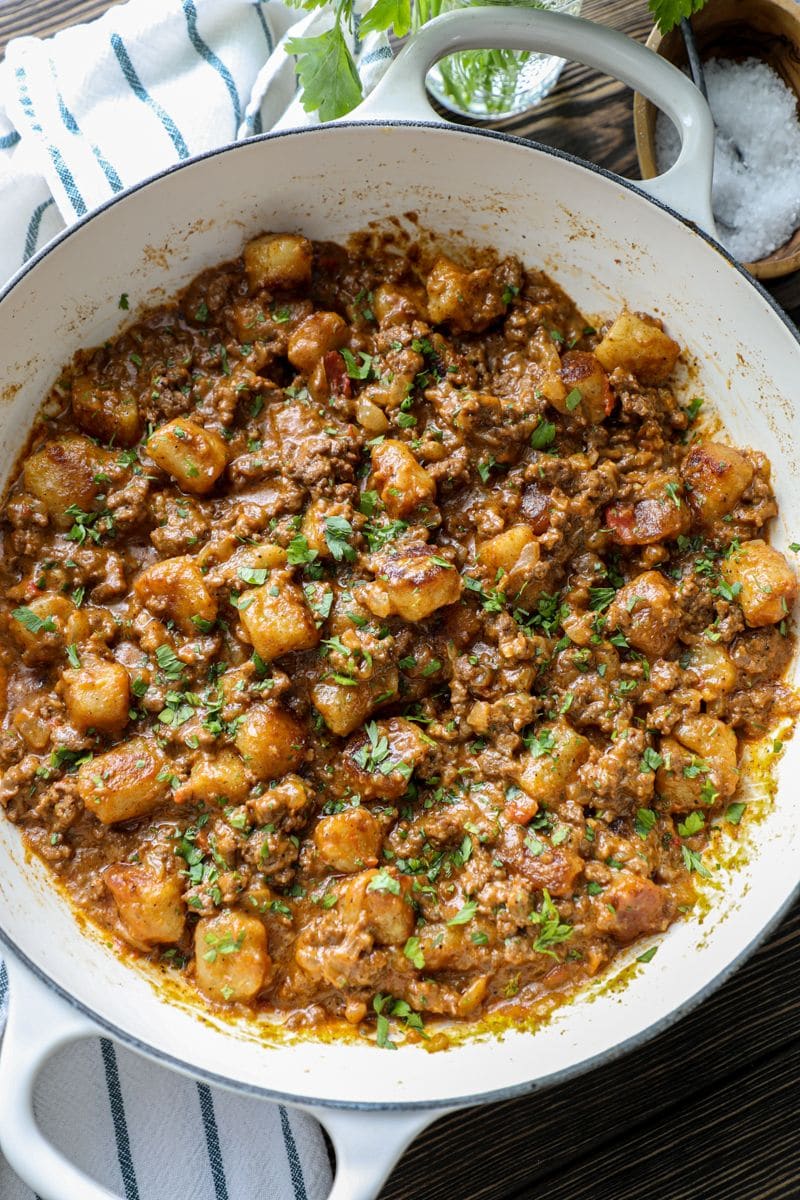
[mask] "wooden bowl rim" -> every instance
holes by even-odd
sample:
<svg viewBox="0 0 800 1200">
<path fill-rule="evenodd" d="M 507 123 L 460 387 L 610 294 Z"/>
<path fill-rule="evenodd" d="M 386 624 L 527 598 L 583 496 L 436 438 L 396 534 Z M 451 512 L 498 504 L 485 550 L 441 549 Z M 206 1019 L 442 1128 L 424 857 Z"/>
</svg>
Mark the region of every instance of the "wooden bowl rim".
<svg viewBox="0 0 800 1200">
<path fill-rule="evenodd" d="M 655 111 L 654 104 L 639 93 L 635 93 L 633 100 L 634 137 L 641 176 L 645 181 L 658 175 L 655 153 L 655 139 L 648 134 L 648 118 L 651 110 Z M 742 264 L 749 273 L 760 279 L 776 279 L 792 273 L 800 267 L 800 241 L 796 250 L 785 258 L 775 259 L 771 255 L 756 261 Z M 780 9 L 791 17 L 798 30 L 798 48 L 800 48 L 800 4 L 795 0 L 759 0 L 762 7 Z M 661 47 L 666 38 L 654 24 L 646 41 L 646 46 L 663 57 Z M 799 225 L 789 239 L 771 254 L 776 254 L 793 240 L 800 231 Z"/>
</svg>

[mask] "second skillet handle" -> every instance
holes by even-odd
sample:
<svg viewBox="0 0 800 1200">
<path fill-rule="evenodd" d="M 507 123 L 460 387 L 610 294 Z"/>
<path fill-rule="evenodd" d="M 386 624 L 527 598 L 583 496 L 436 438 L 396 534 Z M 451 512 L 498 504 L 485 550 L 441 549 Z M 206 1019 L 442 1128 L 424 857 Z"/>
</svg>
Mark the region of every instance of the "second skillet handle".
<svg viewBox="0 0 800 1200">
<path fill-rule="evenodd" d="M 649 99 L 671 119 L 681 136 L 681 149 L 677 161 L 667 172 L 649 181 L 634 181 L 637 188 L 678 211 L 713 236 L 717 236 L 710 202 L 714 146 L 714 124 L 706 101 L 686 76 L 657 54 L 622 33 L 584 19 L 548 11 L 507 6 L 470 8 L 445 14 L 426 24 L 410 38 L 368 98 L 344 120 L 442 121 L 428 101 L 424 79 L 435 62 L 451 53 L 475 49 L 511 49 L 547 53 L 590 66 L 622 81 Z"/>
<path fill-rule="evenodd" d="M 100 1034 L 100 1030 L 87 1018 L 45 986 L 3 946 L 10 983 L 9 1014 L 0 1052 L 0 1147 L 12 1168 L 42 1200 L 119 1200 L 116 1196 L 69 1161 L 41 1131 L 34 1112 L 34 1087 L 42 1067 L 61 1047 L 75 1041 Z"/>
</svg>

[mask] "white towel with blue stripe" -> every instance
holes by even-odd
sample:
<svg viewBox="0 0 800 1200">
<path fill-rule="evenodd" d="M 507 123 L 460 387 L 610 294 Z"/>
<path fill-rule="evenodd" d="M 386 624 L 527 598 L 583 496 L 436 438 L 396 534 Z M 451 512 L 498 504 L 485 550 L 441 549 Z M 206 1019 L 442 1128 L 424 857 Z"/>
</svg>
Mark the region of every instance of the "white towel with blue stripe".
<svg viewBox="0 0 800 1200">
<path fill-rule="evenodd" d="M 330 25 L 326 9 L 305 13 L 271 0 L 129 0 L 92 23 L 76 26 L 45 40 L 26 36 L 11 41 L 0 69 L 0 283 L 63 228 L 121 190 L 174 163 L 217 146 L 273 128 L 289 128 L 310 122 L 296 95 L 293 62 L 283 48 L 287 36 L 311 36 Z M 392 56 L 385 35 L 372 34 L 352 46 L 365 92 L 370 90 Z"/>
<path fill-rule="evenodd" d="M 309 123 L 296 96 L 293 64 L 282 47 L 287 36 L 313 35 L 326 27 L 326 12 L 301 13 L 272 0 L 130 0 L 92 23 L 74 27 L 46 40 L 29 37 L 12 40 L 0 69 L 0 285 L 61 230 L 118 192 L 165 167 L 228 142 L 270 129 Z M 321 1200 L 332 1186 L 330 1164 L 319 1125 L 304 1114 L 195 1083 L 100 1039 L 66 1048 L 46 1069 L 38 1085 L 37 1108 L 43 1128 L 65 1154 L 124 1200 Z M 365 92 L 378 79 L 391 55 L 384 36 L 373 35 L 353 47 Z M 33 1194 L 0 1158 L 0 1200 L 33 1200 Z M 8 983 L 0 961 L 0 1031 L 4 1023 Z"/>
</svg>

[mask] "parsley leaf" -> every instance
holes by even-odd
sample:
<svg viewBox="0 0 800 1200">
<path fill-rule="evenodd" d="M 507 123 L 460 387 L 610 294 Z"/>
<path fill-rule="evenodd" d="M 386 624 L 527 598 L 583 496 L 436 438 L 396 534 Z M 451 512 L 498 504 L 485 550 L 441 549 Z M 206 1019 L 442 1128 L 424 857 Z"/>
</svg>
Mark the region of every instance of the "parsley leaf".
<svg viewBox="0 0 800 1200">
<path fill-rule="evenodd" d="M 180 678 L 183 673 L 184 666 L 180 661 L 171 647 L 166 644 L 161 644 L 156 649 L 155 656 L 159 667 L 162 671 L 167 679 L 176 680 Z"/>
<path fill-rule="evenodd" d="M 595 612 L 603 612 L 613 601 L 616 595 L 616 590 L 612 587 L 590 587 L 589 591 L 590 597 L 589 608 Z"/>
<path fill-rule="evenodd" d="M 352 379 L 359 380 L 363 380 L 368 378 L 372 369 L 372 356 L 363 352 L 358 352 L 359 363 L 353 353 L 346 348 L 342 348 L 341 353 L 346 365 L 348 376 Z"/>
<path fill-rule="evenodd" d="M 400 895 L 400 885 L 398 880 L 390 875 L 386 867 L 378 869 L 376 874 L 369 882 L 366 889 L 369 892 L 374 892 L 389 893 L 395 895 Z"/>
<path fill-rule="evenodd" d="M 644 751 L 640 763 L 640 771 L 644 772 L 649 771 L 656 771 L 662 766 L 664 759 L 653 747 L 647 746 Z"/>
<path fill-rule="evenodd" d="M 639 808 L 637 811 L 634 826 L 636 833 L 640 838 L 645 839 L 656 824 L 656 814 L 652 809 L 646 808 Z"/>
<path fill-rule="evenodd" d="M 561 922 L 559 913 L 548 891 L 545 887 L 543 891 L 543 897 L 541 911 L 529 913 L 529 920 L 540 927 L 540 932 L 534 944 L 535 951 L 558 958 L 551 947 L 568 939 L 572 933 L 572 926 Z"/>
<path fill-rule="evenodd" d="M 51 616 L 44 618 L 39 617 L 31 608 L 25 607 L 17 607 L 12 612 L 12 617 L 26 628 L 30 632 L 34 634 L 41 632 L 56 632 L 57 628 L 54 618 Z"/>
<path fill-rule="evenodd" d="M 325 541 L 335 561 L 339 562 L 343 560 L 352 561 L 356 559 L 356 550 L 348 543 L 354 531 L 351 524 L 346 518 L 339 516 L 325 518 Z"/>
<path fill-rule="evenodd" d="M 297 534 L 290 542 L 287 548 L 287 560 L 289 565 L 303 565 L 311 563 L 318 557 L 318 552 L 314 549 L 310 549 L 306 536 L 302 534 Z"/>
<path fill-rule="evenodd" d="M 556 431 L 556 425 L 543 418 L 540 418 L 539 423 L 532 433 L 530 439 L 531 447 L 537 450 L 543 450 L 551 446 L 555 439 Z"/>
<path fill-rule="evenodd" d="M 477 909 L 477 901 L 471 900 L 466 902 L 456 915 L 447 922 L 448 927 L 463 925 L 471 921 L 475 914 Z"/>
<path fill-rule="evenodd" d="M 411 23 L 411 0 L 378 0 L 363 17 L 359 29 L 359 35 L 363 38 L 368 32 L 379 32 L 393 28 L 396 37 L 403 37 L 410 31 Z"/>
<path fill-rule="evenodd" d="M 240 567 L 238 570 L 238 575 L 241 580 L 246 583 L 255 586 L 261 586 L 266 583 L 268 572 L 266 568 L 254 568 Z"/>
<path fill-rule="evenodd" d="M 417 970 L 425 968 L 425 960 L 418 936 L 411 936 L 406 940 L 403 953 Z"/>
<path fill-rule="evenodd" d="M 291 39 L 285 44 L 286 52 L 297 57 L 296 72 L 302 88 L 301 102 L 305 111 L 317 111 L 321 121 L 333 120 L 344 115 L 362 100 L 362 86 L 351 53 L 347 46 L 342 28 L 336 23 L 331 29 L 317 36 Z"/>
<path fill-rule="evenodd" d="M 704 6 L 705 0 L 649 0 L 649 6 L 655 17 L 661 33 L 665 34 L 679 24 L 682 19 L 690 17 Z"/>
<path fill-rule="evenodd" d="M 700 854 L 690 849 L 684 845 L 681 849 L 682 856 L 685 867 L 690 873 L 695 872 L 705 879 L 711 878 L 711 873 L 708 869 L 702 862 Z"/>
</svg>

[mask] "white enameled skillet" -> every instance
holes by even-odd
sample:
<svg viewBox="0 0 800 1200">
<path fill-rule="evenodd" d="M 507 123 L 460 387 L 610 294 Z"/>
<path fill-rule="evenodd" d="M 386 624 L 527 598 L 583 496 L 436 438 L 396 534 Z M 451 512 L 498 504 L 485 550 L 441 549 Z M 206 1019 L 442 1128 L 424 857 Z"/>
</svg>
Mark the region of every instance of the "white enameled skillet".
<svg viewBox="0 0 800 1200">
<path fill-rule="evenodd" d="M 133 308 L 174 292 L 204 268 L 235 256 L 247 238 L 263 230 L 300 230 L 313 238 L 335 240 L 397 214 L 414 211 L 423 227 L 495 247 L 549 271 L 588 315 L 614 315 L 623 304 L 663 316 L 669 330 L 702 364 L 692 386 L 717 402 L 732 440 L 767 452 L 782 513 L 774 531 L 774 543 L 784 548 L 795 533 L 785 525 L 800 508 L 796 403 L 800 370 L 798 336 L 767 296 L 715 243 L 709 202 L 713 132 L 708 109 L 684 76 L 643 47 L 610 30 L 561 15 L 507 7 L 447 14 L 421 31 L 356 115 L 337 124 L 262 137 L 191 160 L 123 194 L 58 238 L 12 280 L 0 300 L 0 446 L 7 473 L 25 439 L 38 405 L 62 363 L 80 346 L 101 343 L 119 326 L 119 292 L 128 291 Z M 673 926 L 648 968 L 635 968 L 625 988 L 598 989 L 564 1007 L 539 1030 L 464 1042 L 438 1055 L 410 1045 L 388 1055 L 367 1044 L 270 1043 L 213 1016 L 200 1020 L 191 1005 L 159 991 L 145 973 L 118 959 L 98 936 L 85 933 L 37 860 L 27 860 L 16 828 L 0 818 L 0 937 L 11 980 L 10 1015 L 0 1058 L 0 1145 L 14 1168 L 46 1200 L 107 1200 L 111 1194 L 77 1171 L 43 1137 L 33 1118 L 32 1085 L 43 1063 L 63 1043 L 102 1032 L 154 1059 L 219 1085 L 311 1109 L 330 1132 L 339 1156 L 335 1200 L 369 1200 L 413 1135 L 443 1112 L 540 1088 L 614 1057 L 678 1018 L 725 978 L 776 922 L 795 894 L 800 862 L 800 828 L 791 778 L 800 775 L 800 742 L 787 744 L 774 802 L 764 802 L 744 861 L 733 873 L 719 866 L 705 916 Z M 428 67 L 447 51 L 484 47 L 534 48 L 582 62 L 620 78 L 663 108 L 680 129 L 684 147 L 675 168 L 659 179 L 637 186 L 560 153 L 501 135 L 441 125 L 426 101 L 423 80 Z"/>
</svg>

